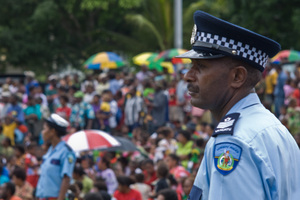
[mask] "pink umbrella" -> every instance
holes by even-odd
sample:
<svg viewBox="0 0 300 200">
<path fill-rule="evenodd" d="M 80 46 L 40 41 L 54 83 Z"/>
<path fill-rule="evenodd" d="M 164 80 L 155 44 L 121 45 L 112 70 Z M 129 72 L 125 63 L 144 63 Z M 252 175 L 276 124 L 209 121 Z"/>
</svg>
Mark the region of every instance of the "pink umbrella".
<svg viewBox="0 0 300 200">
<path fill-rule="evenodd" d="M 98 130 L 83 130 L 75 133 L 66 135 L 63 139 L 75 152 L 90 150 L 97 149 L 102 150 L 100 149 L 105 149 L 111 147 L 119 146 L 121 145 L 119 141 L 118 141 L 112 136 L 105 132 Z"/>
</svg>

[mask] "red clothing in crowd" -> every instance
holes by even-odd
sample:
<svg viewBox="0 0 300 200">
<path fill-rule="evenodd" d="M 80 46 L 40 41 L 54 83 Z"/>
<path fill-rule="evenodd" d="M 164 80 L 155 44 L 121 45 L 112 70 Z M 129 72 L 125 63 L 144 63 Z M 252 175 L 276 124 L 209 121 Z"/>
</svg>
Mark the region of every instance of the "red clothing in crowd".
<svg viewBox="0 0 300 200">
<path fill-rule="evenodd" d="M 122 193 L 117 190 L 115 192 L 113 196 L 118 200 L 142 200 L 142 197 L 140 192 L 136 190 L 132 189 L 129 189 L 131 190 L 127 193 Z"/>
<path fill-rule="evenodd" d="M 56 109 L 56 114 L 57 114 L 64 118 L 65 118 L 68 122 L 71 114 L 71 108 L 70 108 L 66 106 L 67 107 L 60 107 Z"/>
<path fill-rule="evenodd" d="M 148 174 L 147 171 L 142 172 L 144 173 L 144 177 L 145 177 L 144 179 L 144 183 L 150 185 L 152 187 L 154 186 L 150 184 L 157 179 L 156 172 L 152 172 L 154 173 L 151 175 Z"/>
</svg>

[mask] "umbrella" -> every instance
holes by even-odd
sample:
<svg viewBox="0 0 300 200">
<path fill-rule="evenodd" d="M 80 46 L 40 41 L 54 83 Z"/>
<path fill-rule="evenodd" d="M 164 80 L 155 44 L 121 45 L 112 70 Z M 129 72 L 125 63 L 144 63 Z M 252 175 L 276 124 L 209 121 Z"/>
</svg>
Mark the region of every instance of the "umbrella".
<svg viewBox="0 0 300 200">
<path fill-rule="evenodd" d="M 299 51 L 291 50 L 283 50 L 281 51 L 271 59 L 273 63 L 274 62 L 280 62 L 284 61 L 293 62 L 300 60 L 300 53 Z"/>
<path fill-rule="evenodd" d="M 104 151 L 110 151 L 108 152 L 119 151 L 138 151 L 138 149 L 134 143 L 133 143 L 128 139 L 124 137 L 114 136 L 114 138 L 121 144 L 118 146 L 116 146 L 104 149 Z"/>
<path fill-rule="evenodd" d="M 122 58 L 118 55 L 112 52 L 101 52 L 91 56 L 90 58 L 86 60 L 84 64 L 85 68 L 90 69 L 115 69 L 125 65 L 125 64 Z"/>
<path fill-rule="evenodd" d="M 156 61 L 152 62 L 149 65 L 149 69 L 155 69 L 159 72 L 162 72 L 163 70 L 163 68 L 167 68 L 168 69 L 168 73 L 172 74 L 173 72 L 174 74 L 174 68 L 172 63 L 170 62 L 158 61 L 154 62 Z"/>
<path fill-rule="evenodd" d="M 97 149 L 104 149 L 109 148 L 115 146 L 119 146 L 120 142 L 118 141 L 113 137 L 107 133 L 99 130 L 83 130 L 75 133 L 66 135 L 63 139 L 75 152 L 90 150 Z"/>
<path fill-rule="evenodd" d="M 173 63 L 174 64 L 182 63 L 184 64 L 191 63 L 190 59 L 177 58 L 173 58 L 176 56 L 184 53 L 188 50 L 176 48 L 172 48 L 174 49 L 169 49 L 161 52 L 155 59 L 156 61 L 160 60 L 161 61 L 169 61 Z"/>
<path fill-rule="evenodd" d="M 133 63 L 140 66 L 144 65 L 148 65 L 147 66 L 155 59 L 158 54 L 159 53 L 146 52 L 144 53 L 142 53 L 137 55 L 132 58 L 133 59 Z"/>
</svg>

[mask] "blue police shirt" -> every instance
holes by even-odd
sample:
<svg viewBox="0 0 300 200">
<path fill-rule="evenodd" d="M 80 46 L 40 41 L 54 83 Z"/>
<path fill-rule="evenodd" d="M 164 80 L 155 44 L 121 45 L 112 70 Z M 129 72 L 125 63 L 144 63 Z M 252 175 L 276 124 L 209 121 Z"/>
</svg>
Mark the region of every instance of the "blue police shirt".
<svg viewBox="0 0 300 200">
<path fill-rule="evenodd" d="M 76 160 L 75 154 L 71 148 L 63 141 L 60 141 L 53 150 L 52 145 L 48 151 L 43 157 L 43 162 L 41 166 L 41 172 L 36 191 L 36 196 L 41 198 L 52 197 L 58 197 L 62 181 L 62 180 L 65 175 L 71 178 L 73 171 L 75 163 L 75 158 Z"/>
<path fill-rule="evenodd" d="M 209 199 L 213 200 L 268 199 L 268 200 L 287 199 L 292 200 L 300 198 L 300 154 L 299 149 L 294 139 L 288 131 L 273 114 L 263 107 L 255 93 L 251 93 L 233 106 L 227 114 L 220 122 L 216 128 L 213 135 L 208 142 L 205 149 L 205 154 L 194 182 L 194 185 L 190 193 L 189 199 L 194 200 L 205 200 Z"/>
</svg>

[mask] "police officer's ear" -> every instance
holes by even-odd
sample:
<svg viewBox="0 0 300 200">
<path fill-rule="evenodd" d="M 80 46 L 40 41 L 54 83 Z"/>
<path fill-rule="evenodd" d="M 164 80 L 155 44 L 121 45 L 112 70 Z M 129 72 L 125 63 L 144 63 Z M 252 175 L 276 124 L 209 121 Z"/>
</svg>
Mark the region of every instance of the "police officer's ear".
<svg viewBox="0 0 300 200">
<path fill-rule="evenodd" d="M 244 66 L 240 65 L 235 67 L 234 67 L 230 70 L 231 82 L 231 87 L 235 88 L 236 89 L 241 88 L 245 82 L 246 82 L 248 73 L 247 70 Z"/>
</svg>

